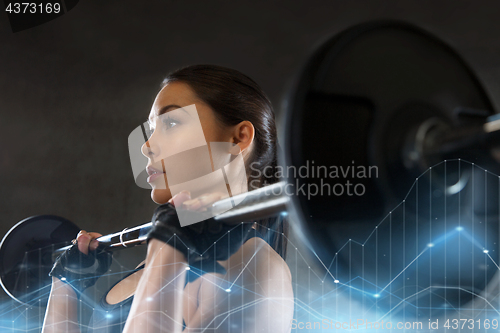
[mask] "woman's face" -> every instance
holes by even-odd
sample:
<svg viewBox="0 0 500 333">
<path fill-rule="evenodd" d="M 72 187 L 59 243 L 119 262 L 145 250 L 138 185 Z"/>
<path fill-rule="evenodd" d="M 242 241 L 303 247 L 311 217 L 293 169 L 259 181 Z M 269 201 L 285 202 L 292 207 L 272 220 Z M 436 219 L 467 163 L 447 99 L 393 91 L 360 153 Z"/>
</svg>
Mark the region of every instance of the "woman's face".
<svg viewBox="0 0 500 333">
<path fill-rule="evenodd" d="M 153 201 L 159 204 L 166 203 L 172 196 L 166 179 L 165 170 L 168 170 L 169 156 L 184 152 L 187 157 L 183 160 L 177 159 L 174 165 L 169 165 L 182 170 L 182 163 L 187 163 L 187 166 L 193 167 L 196 149 L 192 149 L 208 142 L 233 142 L 231 128 L 225 128 L 217 121 L 214 111 L 197 97 L 188 84 L 180 82 L 170 82 L 157 94 L 148 119 L 151 125 L 152 134 L 142 148 L 142 152 L 148 159 L 148 181 L 152 187 L 151 197 Z"/>
</svg>

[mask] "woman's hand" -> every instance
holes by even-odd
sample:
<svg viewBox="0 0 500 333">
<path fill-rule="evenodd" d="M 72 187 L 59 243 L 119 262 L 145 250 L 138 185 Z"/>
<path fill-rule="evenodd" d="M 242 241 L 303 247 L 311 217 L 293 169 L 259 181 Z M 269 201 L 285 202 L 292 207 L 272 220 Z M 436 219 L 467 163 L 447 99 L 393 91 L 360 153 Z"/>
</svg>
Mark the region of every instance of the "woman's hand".
<svg viewBox="0 0 500 333">
<path fill-rule="evenodd" d="M 183 253 L 188 263 L 192 266 L 214 267 L 220 270 L 215 261 L 228 259 L 231 255 L 239 249 L 252 226 L 252 222 L 229 224 L 216 220 L 203 212 L 208 206 L 222 198 L 224 194 L 218 193 L 207 194 L 192 200 L 188 192 L 180 192 L 167 203 L 157 207 L 152 217 L 153 227 L 148 236 L 149 249 L 159 248 L 158 241 L 168 244 Z M 192 221 L 201 221 L 184 226 L 180 225 L 178 214 Z"/>
<path fill-rule="evenodd" d="M 58 257 L 49 275 L 55 277 L 68 284 L 79 294 L 89 287 L 93 286 L 99 277 L 106 273 L 111 264 L 112 256 L 110 252 L 106 251 L 95 251 L 98 246 L 98 242 L 96 238 L 102 235 L 94 232 L 89 233 L 82 229 L 76 237 L 77 242 Z"/>
<path fill-rule="evenodd" d="M 79 251 L 86 255 L 91 251 L 95 251 L 95 250 L 98 246 L 99 242 L 95 239 L 102 236 L 102 234 L 95 232 L 86 232 L 85 230 L 81 230 L 77 235 L 76 239 Z"/>
</svg>

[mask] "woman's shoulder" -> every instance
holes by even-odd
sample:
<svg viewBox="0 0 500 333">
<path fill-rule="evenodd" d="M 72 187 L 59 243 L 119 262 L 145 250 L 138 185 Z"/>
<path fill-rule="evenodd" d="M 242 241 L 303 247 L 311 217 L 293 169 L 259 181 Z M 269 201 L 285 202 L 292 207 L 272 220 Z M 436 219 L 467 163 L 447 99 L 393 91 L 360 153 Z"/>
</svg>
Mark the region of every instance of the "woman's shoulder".
<svg viewBox="0 0 500 333">
<path fill-rule="evenodd" d="M 249 326 L 249 331 L 253 331 L 259 327 L 279 327 L 276 331 L 283 331 L 281 327 L 287 327 L 293 315 L 294 303 L 291 275 L 287 264 L 277 252 L 263 239 L 256 237 L 248 240 L 227 262 L 227 271 L 226 275 L 209 273 L 202 279 L 198 293 L 199 304 L 198 309 L 202 312 L 208 323 L 200 319 L 200 323 L 196 322 L 195 327 L 205 327 L 212 324 L 208 322 L 214 318 L 226 318 L 228 313 L 232 314 L 232 322 L 241 322 Z M 235 307 L 243 309 L 258 303 L 258 307 L 252 307 L 251 313 L 261 317 L 262 321 L 257 322 L 240 320 L 239 315 L 244 317 L 245 311 L 234 311 Z"/>
<path fill-rule="evenodd" d="M 291 272 L 286 262 L 264 239 L 257 237 L 253 237 L 245 242 L 237 253 L 232 256 L 228 262 L 228 270 L 240 272 L 237 273 L 257 280 L 268 279 L 283 279 L 283 282 L 290 281 L 291 283 Z"/>
</svg>

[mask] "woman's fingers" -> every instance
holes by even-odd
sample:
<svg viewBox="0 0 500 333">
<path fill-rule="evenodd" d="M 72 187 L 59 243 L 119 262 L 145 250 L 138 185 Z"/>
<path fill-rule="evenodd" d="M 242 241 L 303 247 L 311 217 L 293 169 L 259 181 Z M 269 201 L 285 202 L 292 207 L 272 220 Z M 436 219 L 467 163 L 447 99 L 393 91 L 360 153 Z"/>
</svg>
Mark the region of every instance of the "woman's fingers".
<svg viewBox="0 0 500 333">
<path fill-rule="evenodd" d="M 95 232 L 91 232 L 88 234 L 92 236 L 92 239 L 89 245 L 89 249 L 92 251 L 96 250 L 100 242 L 95 239 L 98 238 L 102 236 L 102 234 Z"/>
<path fill-rule="evenodd" d="M 183 203 L 183 208 L 191 210 L 196 210 L 201 211 L 205 210 L 211 205 L 215 202 L 220 200 L 228 196 L 220 192 L 215 192 L 213 193 L 208 193 L 194 199 L 185 201 Z"/>
<path fill-rule="evenodd" d="M 175 206 L 179 207 L 183 205 L 184 202 L 189 200 L 191 199 L 190 192 L 186 190 L 183 190 L 170 199 L 168 202 Z"/>
<path fill-rule="evenodd" d="M 227 195 L 221 192 L 207 193 L 199 197 L 192 199 L 189 191 L 181 191 L 168 201 L 170 203 L 176 207 L 181 207 L 185 209 L 192 210 L 203 211 L 207 209 L 210 205 L 217 201 L 227 197 Z"/>
<path fill-rule="evenodd" d="M 86 232 L 85 230 L 81 230 L 78 234 L 76 240 L 77 238 L 77 243 L 79 251 L 87 255 L 89 250 L 93 251 L 97 248 L 98 244 L 97 238 L 101 236 L 102 236 L 102 234 L 95 232 Z"/>
</svg>

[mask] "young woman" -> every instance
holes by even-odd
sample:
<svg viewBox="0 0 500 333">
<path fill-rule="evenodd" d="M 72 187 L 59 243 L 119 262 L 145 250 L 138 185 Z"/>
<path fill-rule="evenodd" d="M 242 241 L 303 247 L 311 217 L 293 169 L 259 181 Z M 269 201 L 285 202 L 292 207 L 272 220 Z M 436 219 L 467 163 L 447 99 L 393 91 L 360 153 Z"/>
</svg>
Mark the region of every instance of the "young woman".
<svg viewBox="0 0 500 333">
<path fill-rule="evenodd" d="M 221 257 L 212 256 L 213 264 L 202 266 L 201 273 L 193 274 L 191 252 L 196 246 L 196 253 L 203 250 L 201 243 L 210 238 L 205 230 L 198 236 L 186 232 L 188 227 L 180 228 L 172 207 L 201 212 L 210 204 L 222 198 L 220 193 L 206 193 L 200 197 L 198 193 L 180 192 L 173 198 L 168 186 L 160 186 L 153 180 L 158 170 L 158 153 L 148 141 L 142 149 L 149 162 L 148 169 L 152 200 L 160 205 L 152 218 L 159 221 L 149 236 L 146 260 L 134 272 L 113 286 L 96 309 L 89 325 L 89 331 L 102 332 L 191 332 L 205 331 L 216 332 L 290 332 L 294 304 L 290 270 L 284 260 L 286 256 L 287 223 L 281 216 L 251 223 L 253 232 L 236 232 L 228 227 L 222 231 L 233 231 L 230 238 L 226 237 L 228 252 Z M 150 120 L 172 110 L 195 104 L 206 142 L 228 142 L 239 146 L 248 176 L 248 190 L 277 182 L 271 170 L 277 166 L 277 142 L 275 121 L 271 103 L 259 86 L 251 79 L 238 71 L 214 65 L 196 65 L 177 70 L 165 79 L 151 109 Z M 56 274 L 65 270 L 64 261 L 60 259 L 54 267 L 52 287 L 42 332 L 80 332 L 77 315 L 78 293 L 86 287 L 85 281 L 96 281 L 91 278 L 76 279 L 72 286 L 63 274 Z M 95 240 L 101 234 L 82 230 L 78 235 L 72 251 L 84 256 L 93 254 L 99 243 Z M 161 124 L 172 130 L 182 128 L 182 120 L 168 118 Z M 81 289 L 75 288 L 78 281 L 84 281 Z M 176 243 L 171 241 L 173 233 L 179 238 Z M 224 269 L 202 269 L 216 266 Z"/>
</svg>

